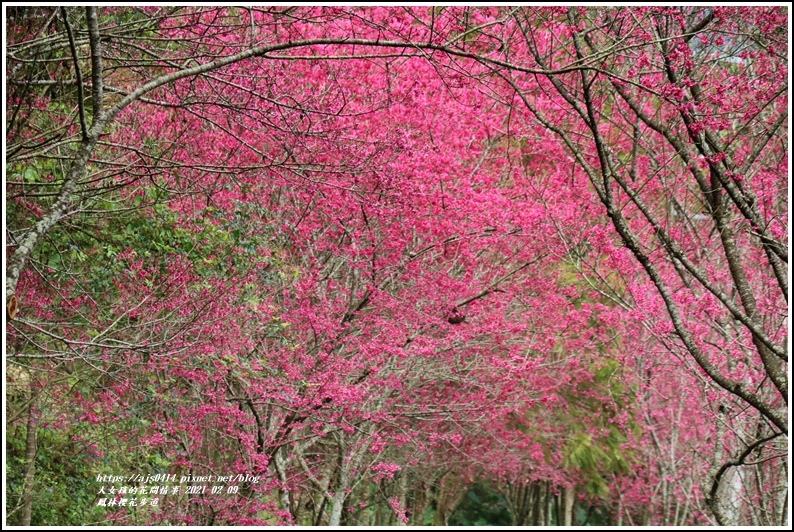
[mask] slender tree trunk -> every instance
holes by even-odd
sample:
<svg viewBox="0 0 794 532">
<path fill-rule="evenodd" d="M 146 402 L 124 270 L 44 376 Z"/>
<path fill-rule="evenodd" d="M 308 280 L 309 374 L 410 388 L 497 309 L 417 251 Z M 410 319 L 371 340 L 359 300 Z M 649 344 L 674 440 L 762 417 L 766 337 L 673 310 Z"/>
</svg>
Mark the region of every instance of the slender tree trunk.
<svg viewBox="0 0 794 532">
<path fill-rule="evenodd" d="M 561 501 L 562 493 L 554 494 L 554 502 L 556 518 L 556 526 L 562 526 L 564 520 L 562 514 L 563 513 Z"/>
<path fill-rule="evenodd" d="M 25 459 L 26 461 L 26 470 L 23 488 L 22 511 L 22 519 L 21 526 L 31 526 L 35 474 L 35 463 L 37 451 L 37 428 L 34 410 L 34 401 L 31 400 L 28 413 Z"/>
<path fill-rule="evenodd" d="M 780 491 L 783 495 L 781 498 L 781 503 L 779 506 L 780 510 L 776 525 L 785 527 L 789 527 L 788 500 L 789 492 L 787 470 L 787 465 L 784 461 L 781 468 L 779 485 Z"/>
<path fill-rule="evenodd" d="M 534 495 L 532 515 L 531 520 L 519 524 L 523 525 L 542 526 L 546 524 L 546 512 L 544 511 L 546 506 L 546 491 L 545 486 L 541 483 L 533 485 L 533 491 Z"/>
<path fill-rule="evenodd" d="M 456 475 L 448 472 L 442 476 L 439 482 L 439 487 L 436 499 L 436 514 L 434 518 L 433 526 L 448 526 L 448 521 L 465 493 L 463 488 L 460 484 Z"/>
<path fill-rule="evenodd" d="M 384 515 L 386 512 L 383 504 L 376 504 L 375 507 L 374 523 L 373 523 L 375 527 L 383 527 L 387 525 L 384 519 Z M 378 496 L 377 490 L 375 496 Z"/>
<path fill-rule="evenodd" d="M 564 508 L 564 519 L 563 526 L 569 527 L 574 525 L 574 511 L 575 495 L 576 487 L 565 487 L 563 492 Z"/>
<path fill-rule="evenodd" d="M 426 487 L 424 483 L 420 480 L 416 479 L 414 485 L 414 496 L 412 508 L 413 510 L 410 519 L 409 524 L 413 526 L 424 526 L 424 516 L 427 504 Z"/>
<path fill-rule="evenodd" d="M 400 475 L 398 479 L 397 486 L 398 491 L 397 495 L 400 505 L 403 510 L 408 510 L 407 499 L 407 493 L 408 489 L 407 474 L 403 472 Z M 399 526 L 407 526 L 408 524 L 401 519 L 397 518 L 395 523 Z"/>
<path fill-rule="evenodd" d="M 282 510 L 289 511 L 292 515 L 295 524 L 299 524 L 298 519 L 299 507 L 294 513 L 290 503 L 289 493 L 286 488 L 286 483 L 287 481 L 285 472 L 286 468 L 286 462 L 282 454 L 282 449 L 277 449 L 273 456 L 274 456 L 274 464 L 278 477 L 282 484 L 279 488 L 279 502 Z"/>
<path fill-rule="evenodd" d="M 544 492 L 544 497 L 546 502 L 546 506 L 543 525 L 549 527 L 547 526 L 551 526 L 553 506 L 554 497 L 551 494 L 551 488 L 550 483 L 546 482 Z"/>
<path fill-rule="evenodd" d="M 329 521 L 329 526 L 340 526 L 342 513 L 346 496 L 346 488 L 341 481 L 340 484 L 332 497 Z"/>
</svg>

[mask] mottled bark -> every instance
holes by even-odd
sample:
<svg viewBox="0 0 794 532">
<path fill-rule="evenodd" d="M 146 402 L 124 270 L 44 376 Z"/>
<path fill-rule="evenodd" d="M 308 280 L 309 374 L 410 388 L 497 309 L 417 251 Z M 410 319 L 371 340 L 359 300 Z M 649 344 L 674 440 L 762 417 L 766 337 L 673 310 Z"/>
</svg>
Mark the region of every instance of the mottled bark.
<svg viewBox="0 0 794 532">
<path fill-rule="evenodd" d="M 27 424 L 26 445 L 25 455 L 26 469 L 25 477 L 23 486 L 22 505 L 22 513 L 21 526 L 30 526 L 31 524 L 34 493 L 35 475 L 35 466 L 37 450 L 37 424 L 35 418 L 34 405 L 34 401 L 31 400 L 29 407 Z"/>
</svg>

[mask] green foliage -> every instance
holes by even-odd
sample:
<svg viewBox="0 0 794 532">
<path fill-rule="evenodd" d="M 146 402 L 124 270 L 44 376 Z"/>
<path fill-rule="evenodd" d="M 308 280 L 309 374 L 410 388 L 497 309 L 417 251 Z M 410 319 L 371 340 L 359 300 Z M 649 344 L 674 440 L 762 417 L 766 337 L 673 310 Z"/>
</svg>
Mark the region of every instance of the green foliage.
<svg viewBox="0 0 794 532">
<path fill-rule="evenodd" d="M 194 272 L 204 279 L 212 277 L 228 278 L 233 272 L 240 274 L 264 261 L 262 250 L 269 235 L 260 228 L 255 232 L 252 228 L 259 227 L 254 218 L 262 214 L 253 212 L 249 206 L 241 204 L 231 219 L 225 218 L 222 213 L 210 207 L 205 210 L 202 218 L 185 222 L 184 217 L 170 208 L 167 203 L 171 199 L 153 186 L 133 200 L 130 208 L 121 209 L 122 202 L 120 198 L 108 196 L 95 200 L 91 210 L 102 214 L 84 213 L 53 229 L 37 251 L 36 260 L 47 273 L 51 281 L 67 281 L 78 277 L 85 280 L 79 291 L 91 293 L 95 297 L 106 298 L 117 293 L 116 282 L 130 267 L 130 259 L 118 260 L 121 253 L 133 251 L 135 258 L 143 261 L 145 268 L 159 272 L 160 279 L 150 279 L 151 286 L 160 286 L 167 275 L 170 261 L 177 256 L 185 257 L 194 267 Z M 257 302 L 252 294 L 250 302 Z"/>
<path fill-rule="evenodd" d="M 38 440 L 31 525 L 44 526 L 76 526 L 103 522 L 106 509 L 95 505 L 97 492 L 95 476 L 100 469 L 94 457 L 89 455 L 84 447 L 72 440 L 69 432 L 41 428 L 37 430 Z M 25 456 L 25 430 L 8 431 L 6 446 L 6 511 L 10 513 L 21 499 L 26 467 Z M 22 514 L 18 510 L 7 520 L 9 525 L 18 524 Z"/>
<path fill-rule="evenodd" d="M 511 517 L 504 499 L 499 493 L 486 483 L 475 483 L 468 491 L 450 517 L 449 524 L 453 526 L 508 526 L 512 524 Z"/>
<path fill-rule="evenodd" d="M 629 407 L 633 399 L 633 392 L 622 384 L 619 374 L 621 367 L 617 361 L 610 359 L 603 359 L 594 371 L 592 380 L 580 383 L 565 396 L 569 404 L 567 424 L 571 436 L 563 451 L 563 466 L 579 471 L 583 478 L 587 495 L 604 498 L 609 494 L 608 478 L 614 473 L 627 473 L 634 458 L 631 452 L 622 448 L 628 440 L 625 430 L 631 430 L 635 425 L 630 422 L 622 429 L 615 421 L 616 416 Z"/>
<path fill-rule="evenodd" d="M 576 516 L 576 522 L 581 526 L 615 526 L 613 515 L 614 509 L 609 505 L 590 505 L 586 508 L 578 500 L 575 508 Z"/>
<path fill-rule="evenodd" d="M 586 492 L 590 495 L 603 498 L 609 496 L 609 486 L 606 473 L 628 473 L 630 464 L 621 451 L 621 443 L 625 442 L 625 438 L 614 428 L 610 428 L 610 435 L 606 438 L 595 441 L 590 434 L 577 434 L 566 446 L 563 464 L 566 468 L 575 468 L 583 474 Z"/>
</svg>

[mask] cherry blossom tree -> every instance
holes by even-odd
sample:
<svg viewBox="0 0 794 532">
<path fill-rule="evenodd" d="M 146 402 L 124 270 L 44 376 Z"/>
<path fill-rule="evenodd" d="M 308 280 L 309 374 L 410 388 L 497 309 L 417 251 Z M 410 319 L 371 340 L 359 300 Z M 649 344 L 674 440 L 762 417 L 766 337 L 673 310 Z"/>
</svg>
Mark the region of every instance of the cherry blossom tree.
<svg viewBox="0 0 794 532">
<path fill-rule="evenodd" d="M 732 455 L 729 467 L 720 466 L 705 496 L 720 524 L 734 523 L 738 516 L 723 507 L 716 496 L 729 469 L 743 464 L 749 455 L 771 444 L 770 457 L 780 452 L 776 442 L 787 434 L 787 273 L 787 207 L 784 196 L 770 191 L 787 189 L 784 143 L 780 142 L 787 115 L 786 57 L 782 47 L 786 18 L 784 10 L 658 9 L 605 11 L 570 9 L 560 12 L 531 10 L 517 18 L 529 55 L 528 64 L 554 71 L 573 63 L 592 64 L 594 68 L 540 77 L 543 89 L 556 96 L 553 120 L 547 103 L 529 96 L 538 90 L 514 75 L 508 79 L 534 120 L 540 120 L 564 142 L 597 195 L 621 242 L 643 268 L 659 301 L 647 301 L 648 287 L 605 285 L 605 289 L 641 313 L 662 302 L 669 318 L 651 328 L 669 351 L 695 363 L 697 373 L 708 378 L 711 413 L 724 424 L 726 411 L 733 408 L 752 412 L 741 429 L 729 421 L 739 440 L 726 451 Z M 570 38 L 562 48 L 548 36 L 561 34 Z M 562 101 L 569 114 L 561 121 L 556 105 Z"/>
<path fill-rule="evenodd" d="M 251 478 L 226 497 L 181 492 L 148 511 L 109 511 L 102 517 L 113 524 L 422 524 L 430 508 L 437 524 L 447 524 L 467 489 L 483 478 L 499 487 L 515 524 L 575 524 L 577 504 L 617 524 L 781 524 L 787 521 L 787 321 L 786 12 L 779 8 L 526 8 L 522 7 L 14 8 L 7 12 L 7 368 L 12 426 L 27 425 L 16 511 L 22 524 L 32 523 L 38 433 L 67 434 L 92 456 L 121 453 L 114 466 L 193 476 L 239 474 Z"/>
</svg>

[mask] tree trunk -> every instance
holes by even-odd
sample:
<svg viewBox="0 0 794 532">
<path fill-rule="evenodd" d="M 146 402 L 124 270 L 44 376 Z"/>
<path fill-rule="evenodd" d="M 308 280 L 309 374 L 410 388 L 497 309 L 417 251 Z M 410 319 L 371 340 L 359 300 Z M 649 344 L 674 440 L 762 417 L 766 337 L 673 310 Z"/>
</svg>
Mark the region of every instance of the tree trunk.
<svg viewBox="0 0 794 532">
<path fill-rule="evenodd" d="M 544 495 L 546 506 L 543 525 L 546 526 L 551 526 L 552 515 L 554 498 L 551 493 L 551 487 L 549 482 L 545 483 Z"/>
<path fill-rule="evenodd" d="M 427 503 L 426 489 L 425 483 L 417 479 L 415 481 L 413 490 L 414 494 L 411 514 L 409 524 L 413 526 L 424 526 L 424 516 Z"/>
<path fill-rule="evenodd" d="M 531 520 L 528 522 L 519 523 L 523 526 L 529 525 L 536 526 L 542 526 L 546 524 L 545 510 L 546 506 L 546 491 L 544 483 L 537 483 L 533 485 L 533 489 L 532 512 Z"/>
<path fill-rule="evenodd" d="M 574 485 L 570 487 L 565 487 L 562 494 L 564 502 L 564 520 L 563 525 L 568 527 L 574 525 L 574 512 L 576 489 Z"/>
<path fill-rule="evenodd" d="M 35 464 L 37 449 L 37 430 L 34 409 L 34 401 L 31 401 L 29 406 L 27 426 L 25 459 L 26 463 L 26 473 L 23 487 L 22 508 L 22 519 L 21 526 L 31 526 L 35 474 Z"/>
<path fill-rule="evenodd" d="M 345 497 L 346 495 L 345 490 L 340 488 L 334 494 L 332 498 L 331 509 L 329 520 L 329 526 L 340 526 L 340 524 L 343 508 Z"/>
<path fill-rule="evenodd" d="M 562 506 L 562 494 L 561 492 L 554 495 L 554 501 L 556 521 L 556 526 L 562 526 L 563 521 L 563 517 L 562 515 L 563 511 Z"/>
<path fill-rule="evenodd" d="M 407 499 L 408 484 L 407 479 L 407 473 L 401 472 L 396 485 L 398 491 L 397 496 L 400 504 L 400 508 L 404 510 L 408 510 Z M 406 526 L 409 524 L 398 517 L 397 516 L 396 523 L 399 526 Z"/>
<path fill-rule="evenodd" d="M 447 473 L 441 477 L 436 498 L 436 513 L 434 519 L 433 526 L 448 526 L 449 519 L 465 493 L 456 476 L 454 473 Z"/>
</svg>

